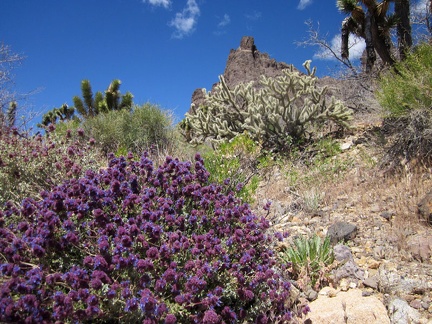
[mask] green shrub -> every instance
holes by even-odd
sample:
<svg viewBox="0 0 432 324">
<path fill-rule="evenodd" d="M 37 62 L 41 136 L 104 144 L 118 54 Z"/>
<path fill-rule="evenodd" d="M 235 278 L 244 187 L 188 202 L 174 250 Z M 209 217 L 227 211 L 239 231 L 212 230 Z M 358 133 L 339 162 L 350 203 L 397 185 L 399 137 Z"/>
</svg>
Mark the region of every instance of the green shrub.
<svg viewBox="0 0 432 324">
<path fill-rule="evenodd" d="M 210 174 L 210 181 L 215 182 L 220 184 L 225 183 L 229 191 L 233 191 L 244 201 L 253 202 L 253 197 L 259 184 L 259 175 L 260 147 L 246 134 L 242 134 L 237 136 L 228 142 L 221 143 L 216 150 L 213 150 L 203 154 L 205 166 Z"/>
<path fill-rule="evenodd" d="M 332 247 L 330 243 L 330 239 L 326 237 L 323 242 L 318 235 L 315 235 L 310 238 L 302 237 L 296 238 L 291 246 L 281 252 L 280 257 L 282 261 L 290 263 L 291 267 L 290 271 L 294 279 L 298 281 L 298 284 L 304 288 L 310 286 L 317 290 L 327 281 L 326 274 L 328 267 L 334 262 L 334 256 Z"/>
<path fill-rule="evenodd" d="M 424 109 L 430 109 L 432 106 L 432 45 L 424 43 L 418 46 L 412 54 L 408 56 L 406 60 L 396 65 L 396 69 L 392 70 L 381 78 L 379 85 L 378 98 L 380 103 L 387 113 L 389 117 L 396 117 L 407 116 L 411 110 Z"/>
<path fill-rule="evenodd" d="M 85 120 L 83 126 L 89 134 L 93 137 L 105 153 L 113 152 L 121 155 L 129 151 L 140 154 L 152 147 L 156 147 L 162 149 L 172 145 L 172 119 L 169 113 L 163 110 L 156 105 L 147 103 L 141 106 L 135 106 L 131 112 L 126 110 L 110 111 Z"/>
<path fill-rule="evenodd" d="M 427 165 L 431 163 L 432 137 L 432 44 L 420 44 L 406 60 L 396 65 L 396 70 L 389 71 L 380 81 L 380 89 L 377 95 L 381 104 L 386 112 L 385 124 L 395 136 L 390 142 L 382 164 L 395 170 L 414 160 Z"/>
</svg>

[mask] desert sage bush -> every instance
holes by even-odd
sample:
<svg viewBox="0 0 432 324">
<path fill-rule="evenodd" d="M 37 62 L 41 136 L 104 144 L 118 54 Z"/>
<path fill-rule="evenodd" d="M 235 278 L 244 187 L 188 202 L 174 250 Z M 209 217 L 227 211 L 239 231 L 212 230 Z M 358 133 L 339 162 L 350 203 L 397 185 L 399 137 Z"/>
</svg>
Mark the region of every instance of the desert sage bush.
<svg viewBox="0 0 432 324">
<path fill-rule="evenodd" d="M 81 177 L 87 169 L 95 170 L 101 167 L 106 161 L 94 145 L 94 140 L 86 138 L 82 129 L 70 130 L 60 135 L 54 132 L 55 128 L 52 124 L 44 136 L 39 134 L 34 136 L 21 132 L 18 128 L 1 127 L 0 132 L 0 209 L 8 200 L 17 206 L 26 197 L 32 197 L 37 198 L 42 190 L 48 190 L 51 186 L 59 184 L 68 179 Z"/>
<path fill-rule="evenodd" d="M 269 234 L 269 223 L 265 218 L 254 215 L 247 204 L 243 204 L 231 193 L 224 193 L 223 186 L 210 183 L 201 157 L 197 155 L 194 164 L 169 157 L 156 169 L 146 154 L 136 161 L 131 153 L 127 158 L 110 156 L 108 167 L 97 172 L 88 169 L 84 177 L 70 179 L 60 185 L 41 193 L 41 200 L 26 198 L 18 208 L 9 203 L 0 214 L 0 322 L 49 323 L 53 322 L 170 323 L 286 323 L 295 315 L 290 310 L 290 282 L 283 277 L 284 268 L 271 248 L 275 237 L 282 240 L 282 234 Z"/>
<path fill-rule="evenodd" d="M 169 112 L 162 110 L 159 106 L 148 103 L 141 106 L 134 106 L 131 111 L 125 110 L 118 110 L 102 113 L 94 117 L 86 119 L 83 123 L 83 127 L 88 135 L 93 137 L 104 152 L 107 153 L 113 152 L 119 155 L 125 155 L 130 152 L 140 155 L 152 146 L 154 146 L 161 150 L 173 145 L 173 135 L 172 118 Z"/>
</svg>

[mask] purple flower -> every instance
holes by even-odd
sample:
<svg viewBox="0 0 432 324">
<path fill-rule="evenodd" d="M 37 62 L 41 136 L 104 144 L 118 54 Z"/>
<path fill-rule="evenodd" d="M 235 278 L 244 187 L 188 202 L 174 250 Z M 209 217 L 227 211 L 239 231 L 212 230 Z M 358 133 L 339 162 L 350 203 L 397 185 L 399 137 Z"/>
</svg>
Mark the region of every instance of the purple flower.
<svg viewBox="0 0 432 324">
<path fill-rule="evenodd" d="M 90 316 L 90 318 L 95 316 L 99 314 L 100 310 L 98 307 L 94 306 L 88 306 L 85 311 L 85 313 L 89 318 Z"/>
<path fill-rule="evenodd" d="M 137 308 L 138 310 L 139 302 L 138 298 L 131 298 L 126 301 L 125 311 L 127 312 L 131 311 L 135 311 Z"/>
<path fill-rule="evenodd" d="M 267 201 L 264 207 L 262 208 L 266 211 L 269 211 L 271 206 L 271 201 Z"/>
<path fill-rule="evenodd" d="M 99 302 L 98 297 L 94 295 L 90 295 L 86 300 L 87 304 L 93 306 L 97 305 Z"/>
<path fill-rule="evenodd" d="M 185 295 L 177 295 L 174 299 L 176 303 L 181 305 L 186 302 L 186 300 L 184 296 Z"/>
<path fill-rule="evenodd" d="M 156 247 L 153 247 L 149 248 L 146 252 L 146 256 L 151 259 L 157 259 L 159 256 L 159 252 L 157 248 Z"/>
<path fill-rule="evenodd" d="M 102 281 L 98 278 L 93 278 L 90 283 L 91 288 L 95 289 L 96 290 L 100 289 L 100 287 L 101 289 L 103 284 Z"/>
<path fill-rule="evenodd" d="M 118 308 L 104 305 L 120 298 L 127 316 L 141 315 L 149 323 L 167 323 L 186 322 L 213 323 L 256 322 L 258 316 L 249 309 L 259 309 L 262 314 L 273 314 L 275 321 L 283 321 L 289 318 L 289 307 L 285 303 L 289 299 L 290 283 L 276 271 L 277 256 L 271 248 L 276 237 L 266 232 L 270 225 L 266 218 L 254 216 L 248 205 L 244 204 L 220 185 L 210 184 L 202 159 L 198 154 L 195 165 L 169 158 L 156 170 L 145 153 L 138 162 L 132 156 L 116 158 L 111 154 L 108 166 L 99 172 L 83 169 L 77 179 L 65 180 L 61 185 L 40 193 L 41 201 L 24 200 L 20 209 L 6 203 L 0 214 L 0 252 L 7 259 L 0 266 L 0 275 L 6 280 L 0 290 L 0 316 L 14 316 L 19 313 L 38 322 L 73 321 L 91 321 L 98 317 L 118 316 Z M 75 153 L 68 158 L 65 147 L 61 148 L 63 156 L 57 158 L 70 168 L 81 167 L 75 158 L 85 156 L 77 142 L 68 145 Z M 239 294 L 234 303 L 231 297 L 233 279 L 235 283 L 234 293 Z M 26 264 L 41 264 L 40 268 L 30 269 Z M 187 316 L 176 309 L 187 309 Z M 16 318 L 8 317 L 5 321 L 14 322 Z M 70 287 L 66 294 L 62 287 Z M 260 321 L 265 322 L 266 317 L 260 317 Z"/>
<path fill-rule="evenodd" d="M 175 324 L 177 321 L 177 319 L 175 315 L 171 314 L 167 314 L 165 318 L 165 320 L 164 324 Z"/>
<path fill-rule="evenodd" d="M 221 322 L 220 318 L 216 313 L 214 310 L 208 310 L 204 312 L 203 323 L 208 324 L 216 324 Z"/>
<path fill-rule="evenodd" d="M 155 291 L 159 292 L 163 292 L 165 289 L 166 285 L 166 281 L 163 279 L 158 279 L 157 281 L 156 279 L 155 287 Z"/>
<path fill-rule="evenodd" d="M 128 288 L 124 288 L 121 292 L 121 296 L 125 299 L 129 298 L 131 295 L 131 290 Z"/>
<path fill-rule="evenodd" d="M 175 270 L 171 268 L 169 269 L 168 269 L 164 272 L 163 276 L 167 282 L 171 282 L 175 281 L 177 274 Z"/>
<path fill-rule="evenodd" d="M 41 245 L 36 244 L 32 244 L 32 253 L 36 256 L 40 258 L 44 256 L 45 254 L 45 249 L 40 246 Z"/>
</svg>

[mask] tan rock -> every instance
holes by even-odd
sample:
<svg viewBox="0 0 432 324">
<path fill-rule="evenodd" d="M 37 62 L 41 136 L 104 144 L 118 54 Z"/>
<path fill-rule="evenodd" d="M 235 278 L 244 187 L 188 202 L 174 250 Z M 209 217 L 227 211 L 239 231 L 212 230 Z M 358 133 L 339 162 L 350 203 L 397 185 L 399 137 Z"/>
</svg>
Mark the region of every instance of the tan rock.
<svg viewBox="0 0 432 324">
<path fill-rule="evenodd" d="M 324 287 L 319 291 L 319 295 L 321 295 L 326 296 L 331 298 L 336 296 L 338 292 L 336 289 L 329 287 Z"/>
<path fill-rule="evenodd" d="M 350 282 L 345 278 L 344 278 L 340 280 L 339 285 L 341 291 L 348 291 Z"/>
<path fill-rule="evenodd" d="M 306 317 L 305 323 L 316 324 L 356 324 L 360 323 L 377 324 L 390 324 L 390 320 L 387 314 L 386 308 L 380 300 L 373 296 L 363 297 L 361 289 L 354 289 L 346 292 L 339 292 L 335 297 L 331 298 L 321 294 L 319 295 L 318 299 L 309 304 L 311 311 Z"/>
<path fill-rule="evenodd" d="M 422 262 L 427 262 L 428 260 L 432 260 L 432 237 L 431 233 L 427 233 L 423 234 L 417 234 L 410 237 L 407 241 L 407 248 L 411 253 L 414 259 L 418 260 Z"/>
</svg>

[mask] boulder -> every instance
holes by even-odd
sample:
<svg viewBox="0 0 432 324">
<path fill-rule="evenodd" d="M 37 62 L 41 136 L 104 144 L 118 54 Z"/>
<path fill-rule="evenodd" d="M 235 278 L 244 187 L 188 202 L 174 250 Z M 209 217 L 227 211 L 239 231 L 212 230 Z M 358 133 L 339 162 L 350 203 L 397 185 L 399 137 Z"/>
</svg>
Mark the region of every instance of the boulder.
<svg viewBox="0 0 432 324">
<path fill-rule="evenodd" d="M 418 233 L 408 238 L 407 243 L 407 249 L 411 254 L 413 258 L 421 262 L 428 262 L 430 259 L 432 262 L 432 232 L 426 231 L 428 232 L 420 234 Z"/>
<path fill-rule="evenodd" d="M 333 276 L 335 285 L 336 284 L 337 284 L 343 279 L 347 279 L 349 283 L 350 282 L 357 284 L 365 279 L 364 272 L 364 270 L 358 267 L 358 265 L 353 261 L 355 260 L 350 260 L 348 261 L 338 268 L 332 271 Z"/>
<path fill-rule="evenodd" d="M 355 238 L 357 231 L 358 230 L 356 225 L 346 222 L 336 222 L 330 226 L 327 232 L 327 236 L 329 237 L 332 244 L 335 244 L 342 241 L 342 242 L 346 242 Z"/>
<path fill-rule="evenodd" d="M 391 294 L 403 297 L 403 296 L 423 294 L 426 292 L 432 291 L 432 282 L 428 281 L 424 277 L 418 276 L 418 273 L 413 273 L 412 276 L 403 276 L 398 272 L 397 268 L 390 265 L 384 263 L 380 267 L 377 274 L 378 280 L 378 290 L 383 293 Z"/>
<path fill-rule="evenodd" d="M 341 244 L 336 244 L 333 249 L 335 261 L 339 262 L 340 263 L 344 263 L 350 260 L 353 260 L 353 256 L 349 247 L 345 245 Z"/>
<path fill-rule="evenodd" d="M 363 297 L 361 289 L 353 289 L 346 292 L 339 292 L 335 297 L 330 297 L 320 293 L 318 299 L 310 303 L 309 306 L 311 310 L 307 315 L 304 323 L 315 324 L 356 324 L 360 323 L 377 324 L 389 324 L 390 322 L 386 309 L 382 302 L 378 298 L 371 296 Z"/>
</svg>

